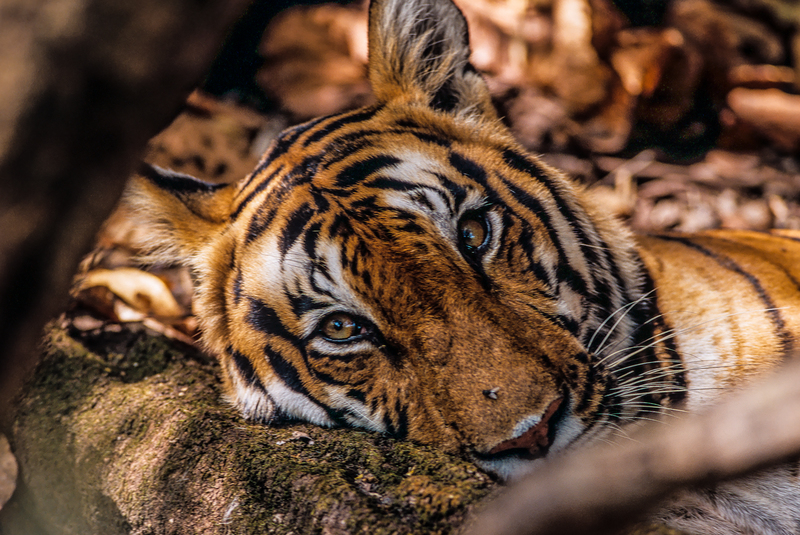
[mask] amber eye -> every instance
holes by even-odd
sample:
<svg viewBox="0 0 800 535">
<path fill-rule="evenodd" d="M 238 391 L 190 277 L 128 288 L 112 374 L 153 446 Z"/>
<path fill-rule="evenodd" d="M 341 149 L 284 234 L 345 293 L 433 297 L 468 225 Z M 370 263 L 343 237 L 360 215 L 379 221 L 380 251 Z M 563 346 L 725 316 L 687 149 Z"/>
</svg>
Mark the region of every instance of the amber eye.
<svg viewBox="0 0 800 535">
<path fill-rule="evenodd" d="M 483 215 L 472 215 L 464 218 L 459 222 L 458 231 L 461 244 L 470 252 L 477 250 L 486 242 L 488 234 L 488 230 L 486 221 Z"/>
<path fill-rule="evenodd" d="M 350 315 L 342 313 L 335 313 L 324 319 L 321 325 L 321 331 L 324 337 L 332 341 L 345 341 L 361 334 L 362 334 L 362 328 Z"/>
</svg>

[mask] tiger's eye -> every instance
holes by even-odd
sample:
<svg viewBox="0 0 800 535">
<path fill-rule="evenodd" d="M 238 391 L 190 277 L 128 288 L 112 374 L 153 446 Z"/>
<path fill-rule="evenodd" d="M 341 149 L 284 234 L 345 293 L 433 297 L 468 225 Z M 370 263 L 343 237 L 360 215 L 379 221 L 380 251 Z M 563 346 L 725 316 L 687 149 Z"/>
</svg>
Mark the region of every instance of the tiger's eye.
<svg viewBox="0 0 800 535">
<path fill-rule="evenodd" d="M 330 316 L 324 320 L 321 330 L 324 336 L 329 339 L 335 341 L 343 341 L 359 334 L 360 327 L 351 316 L 342 313 L 338 313 Z"/>
<path fill-rule="evenodd" d="M 459 237 L 463 245 L 469 250 L 473 250 L 482 246 L 486 239 L 488 232 L 483 218 L 474 217 L 463 219 L 459 224 Z"/>
</svg>

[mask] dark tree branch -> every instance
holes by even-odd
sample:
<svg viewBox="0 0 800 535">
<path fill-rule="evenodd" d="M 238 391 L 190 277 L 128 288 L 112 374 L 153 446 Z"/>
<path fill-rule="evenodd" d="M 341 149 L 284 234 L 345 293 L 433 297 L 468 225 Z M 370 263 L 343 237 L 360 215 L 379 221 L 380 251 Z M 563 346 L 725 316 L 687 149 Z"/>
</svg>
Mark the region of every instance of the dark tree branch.
<svg viewBox="0 0 800 535">
<path fill-rule="evenodd" d="M 0 158 L 0 341 L 0 424 L 9 424 L 5 408 L 32 360 L 43 323 L 63 306 L 74 269 L 115 203 L 147 140 L 167 124 L 193 86 L 199 82 L 223 39 L 225 32 L 250 0 L 144 0 L 121 2 L 110 0 L 6 0 L 0 7 Z"/>
</svg>

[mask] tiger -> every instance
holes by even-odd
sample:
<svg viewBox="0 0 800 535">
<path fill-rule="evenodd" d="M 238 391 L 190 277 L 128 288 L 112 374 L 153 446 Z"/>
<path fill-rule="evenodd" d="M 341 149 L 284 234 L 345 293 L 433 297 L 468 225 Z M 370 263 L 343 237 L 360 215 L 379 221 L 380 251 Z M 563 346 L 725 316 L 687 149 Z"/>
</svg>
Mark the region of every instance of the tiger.
<svg viewBox="0 0 800 535">
<path fill-rule="evenodd" d="M 250 174 L 234 184 L 214 184 L 146 164 L 132 181 L 125 198 L 150 230 L 150 260 L 189 265 L 195 280 L 194 306 L 206 348 L 219 358 L 226 399 L 249 421 L 269 423 L 298 420 L 320 425 L 358 427 L 465 455 L 503 480 L 518 477 L 561 452 L 607 439 L 628 425 L 674 411 L 697 411 L 785 361 L 797 350 L 800 333 L 800 231 L 715 230 L 691 234 L 636 235 L 591 197 L 591 192 L 519 145 L 495 109 L 484 79 L 471 64 L 467 22 L 451 0 L 372 0 L 369 12 L 369 78 L 376 101 L 371 106 L 314 119 L 281 132 Z M 704 533 L 796 533 L 800 520 L 800 486 L 788 469 L 770 473 L 761 485 L 730 485 L 697 493 L 662 516 L 674 526 Z M 752 490 L 775 491 L 774 503 Z"/>
</svg>

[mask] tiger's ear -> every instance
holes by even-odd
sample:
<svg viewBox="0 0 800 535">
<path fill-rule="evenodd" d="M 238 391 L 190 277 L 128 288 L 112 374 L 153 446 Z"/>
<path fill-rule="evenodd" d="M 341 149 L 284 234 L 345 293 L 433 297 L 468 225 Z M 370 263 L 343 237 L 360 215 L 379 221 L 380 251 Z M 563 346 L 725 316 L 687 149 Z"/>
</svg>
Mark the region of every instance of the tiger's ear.
<svg viewBox="0 0 800 535">
<path fill-rule="evenodd" d="M 236 189 L 236 184 L 214 184 L 205 182 L 188 175 L 174 172 L 143 163 L 138 172 L 129 183 L 122 200 L 133 212 L 136 221 L 146 229 L 146 242 L 141 244 L 150 254 L 149 259 L 193 265 L 203 247 L 209 244 L 215 236 L 219 235 L 227 223 Z"/>
<path fill-rule="evenodd" d="M 372 0 L 369 15 L 369 74 L 374 94 L 379 102 L 386 103 L 397 99 L 425 103 L 437 110 L 458 115 L 486 115 L 492 118 L 496 117 L 488 89 L 483 79 L 469 62 L 470 53 L 467 23 L 459 9 L 449 0 Z"/>
</svg>

